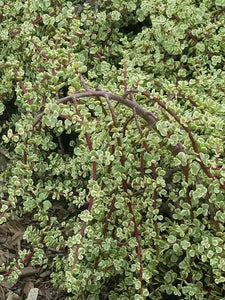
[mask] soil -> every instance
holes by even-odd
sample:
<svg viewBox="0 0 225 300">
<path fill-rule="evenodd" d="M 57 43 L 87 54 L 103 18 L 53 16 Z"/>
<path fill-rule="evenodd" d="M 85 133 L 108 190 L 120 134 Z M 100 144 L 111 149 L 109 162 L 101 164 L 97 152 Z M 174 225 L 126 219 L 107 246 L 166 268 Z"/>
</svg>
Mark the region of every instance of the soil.
<svg viewBox="0 0 225 300">
<path fill-rule="evenodd" d="M 61 300 L 66 298 L 66 292 L 53 286 L 50 280 L 50 271 L 44 270 L 40 267 L 32 266 L 30 262 L 28 262 L 22 271 L 22 275 L 21 275 L 18 280 L 14 285 L 6 280 L 0 283 L 0 300 L 54 300 Z M 12 260 L 18 258 L 18 252 L 22 249 L 26 249 L 30 250 L 28 245 L 24 243 L 23 238 L 23 234 L 27 225 L 30 220 L 21 220 L 18 218 L 15 220 L 11 220 L 1 225 L 0 230 L 0 267 L 4 262 L 7 267 Z M 49 250 L 49 255 L 55 254 Z M 5 271 L 1 271 L 1 275 L 5 273 Z M 35 291 L 37 295 L 34 295 Z M 31 296 L 32 292 L 33 296 Z"/>
</svg>

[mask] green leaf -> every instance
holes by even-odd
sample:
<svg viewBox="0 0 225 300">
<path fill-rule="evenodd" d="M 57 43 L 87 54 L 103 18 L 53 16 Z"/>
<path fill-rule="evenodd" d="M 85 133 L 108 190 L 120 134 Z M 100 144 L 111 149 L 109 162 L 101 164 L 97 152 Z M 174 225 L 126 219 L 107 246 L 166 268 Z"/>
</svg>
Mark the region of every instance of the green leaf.
<svg viewBox="0 0 225 300">
<path fill-rule="evenodd" d="M 43 207 L 45 211 L 50 210 L 48 209 L 52 208 L 52 204 L 49 200 L 45 200 L 44 202 L 43 200 Z"/>
<path fill-rule="evenodd" d="M 194 190 L 192 194 L 194 199 L 198 199 L 202 198 L 206 195 L 207 191 L 207 188 L 201 184 L 197 184 L 196 186 L 196 190 L 195 191 Z"/>
<path fill-rule="evenodd" d="M 79 215 L 79 217 L 82 221 L 87 222 L 92 220 L 93 218 L 93 217 L 88 210 L 86 210 L 82 211 Z"/>
<path fill-rule="evenodd" d="M 184 166 L 188 165 L 187 164 L 187 155 L 183 152 L 179 152 L 177 155 L 178 159 L 181 161 L 181 165 Z"/>
<path fill-rule="evenodd" d="M 180 243 L 182 248 L 185 250 L 187 250 L 191 245 L 189 241 L 183 240 L 184 241 L 180 241 L 182 242 Z"/>
<path fill-rule="evenodd" d="M 172 235 L 170 235 L 167 237 L 167 241 L 170 243 L 175 243 L 176 241 L 176 237 Z"/>
</svg>

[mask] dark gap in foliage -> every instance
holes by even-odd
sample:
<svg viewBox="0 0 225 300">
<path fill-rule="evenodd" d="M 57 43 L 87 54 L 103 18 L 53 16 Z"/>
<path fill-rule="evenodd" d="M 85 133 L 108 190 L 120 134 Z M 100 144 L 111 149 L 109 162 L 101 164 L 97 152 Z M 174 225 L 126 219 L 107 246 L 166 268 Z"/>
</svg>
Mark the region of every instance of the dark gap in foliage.
<svg viewBox="0 0 225 300">
<path fill-rule="evenodd" d="M 200 3 L 201 5 L 203 1 L 201 0 L 194 0 L 194 4 L 198 7 L 200 6 Z"/>
<path fill-rule="evenodd" d="M 15 104 L 16 99 L 16 95 L 14 91 L 13 97 L 8 101 L 7 102 L 3 102 L 5 106 L 5 111 L 4 109 L 3 115 L 0 116 L 0 127 L 2 127 L 2 129 L 0 132 L 0 140 L 1 140 L 3 135 L 6 135 L 7 137 L 7 132 L 9 128 L 4 128 L 4 123 L 7 122 L 7 123 L 10 122 L 11 119 L 14 114 L 18 114 L 18 108 Z M 9 152 L 14 150 L 10 147 L 8 148 Z M 14 130 L 14 123 L 12 127 L 11 125 L 11 129 Z"/>
<path fill-rule="evenodd" d="M 181 55 L 180 54 L 176 55 L 168 53 L 167 51 L 164 51 L 162 52 L 164 56 L 164 60 L 165 62 L 170 59 L 173 59 L 175 61 L 180 61 Z"/>
<path fill-rule="evenodd" d="M 55 202 L 53 207 L 52 209 L 52 213 L 50 213 L 58 218 L 56 219 L 60 222 L 65 221 L 69 217 L 65 218 L 65 212 L 68 211 L 68 203 L 67 199 L 64 198 L 66 197 L 60 197 L 60 200 L 52 200 L 52 202 Z"/>
<path fill-rule="evenodd" d="M 61 99 L 61 97 L 65 97 L 68 96 L 68 85 L 64 85 L 66 86 L 63 86 L 59 93 L 60 97 Z"/>
<path fill-rule="evenodd" d="M 5 109 L 3 113 L 4 114 L 0 116 L 0 127 L 3 123 L 4 124 L 5 121 L 9 121 L 11 118 L 13 114 L 17 114 L 18 112 L 18 108 L 15 104 L 16 99 L 16 95 L 14 91 L 13 97 L 9 100 L 6 102 L 3 101 L 4 105 L 5 105 Z"/>
<path fill-rule="evenodd" d="M 57 150 L 63 154 L 67 154 L 72 157 L 74 153 L 74 147 L 71 146 L 70 142 L 73 141 L 76 143 L 77 139 L 78 139 L 79 133 L 76 132 L 68 133 L 64 130 L 62 134 L 59 136 L 58 136 L 53 132 L 52 131 L 53 142 L 57 144 L 58 145 Z"/>
<path fill-rule="evenodd" d="M 114 64 L 112 65 L 118 69 L 122 68 L 121 67 L 121 62 L 122 58 L 123 58 L 121 54 L 118 53 L 118 55 L 111 55 L 111 57 L 106 60 L 109 64 Z"/>
<path fill-rule="evenodd" d="M 159 208 L 159 214 L 163 216 L 165 218 L 169 218 L 167 219 L 171 220 L 173 219 L 171 210 L 168 204 L 168 200 L 164 200 L 164 198 Z"/>
<path fill-rule="evenodd" d="M 110 299 L 108 297 L 111 291 L 115 291 L 117 286 L 124 280 L 124 275 L 119 274 L 111 277 L 110 277 L 106 284 L 103 287 L 102 291 L 100 293 L 101 299 L 104 300 Z"/>
<path fill-rule="evenodd" d="M 131 34 L 133 38 L 139 33 L 142 31 L 143 27 L 151 28 L 152 26 L 152 24 L 150 18 L 146 18 L 145 20 L 141 22 L 139 21 L 135 23 L 131 23 L 126 26 L 120 28 L 119 31 L 125 35 L 127 35 Z M 135 22 L 134 19 L 133 22 Z"/>
<path fill-rule="evenodd" d="M 180 297 L 173 294 L 174 295 L 162 294 L 162 299 L 165 300 L 175 300 L 184 299 Z M 148 298 L 149 300 L 151 299 L 149 298 Z"/>
</svg>

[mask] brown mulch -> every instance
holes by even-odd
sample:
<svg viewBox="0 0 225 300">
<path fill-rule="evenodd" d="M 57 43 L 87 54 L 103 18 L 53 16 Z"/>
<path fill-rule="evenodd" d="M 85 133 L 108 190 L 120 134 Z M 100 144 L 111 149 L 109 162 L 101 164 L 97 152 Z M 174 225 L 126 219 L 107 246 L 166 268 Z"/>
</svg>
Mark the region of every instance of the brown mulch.
<svg viewBox="0 0 225 300">
<path fill-rule="evenodd" d="M 14 285 L 6 280 L 0 283 L 0 300 L 25 300 L 23 299 L 32 300 L 60 300 L 65 299 L 66 295 L 65 291 L 60 290 L 55 288 L 52 284 L 50 280 L 50 272 L 42 269 L 41 267 L 35 267 L 28 263 L 22 271 L 22 275 L 21 275 L 18 280 Z M 19 250 L 24 249 L 24 241 L 22 240 L 26 225 L 27 221 L 16 219 L 18 220 L 10 220 L 4 224 L 0 225 L 0 267 L 4 262 L 6 266 L 14 259 L 18 258 L 17 254 Z M 1 275 L 2 274 L 6 273 L 1 271 Z"/>
</svg>

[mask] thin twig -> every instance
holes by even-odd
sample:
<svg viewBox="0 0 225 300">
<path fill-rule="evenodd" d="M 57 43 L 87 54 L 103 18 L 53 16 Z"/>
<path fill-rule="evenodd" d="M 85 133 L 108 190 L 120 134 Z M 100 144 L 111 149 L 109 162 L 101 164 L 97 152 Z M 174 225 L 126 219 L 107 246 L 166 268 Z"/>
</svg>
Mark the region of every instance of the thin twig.
<svg viewBox="0 0 225 300">
<path fill-rule="evenodd" d="M 87 92 L 91 91 L 91 90 L 86 83 L 82 75 L 83 74 L 79 74 L 79 76 L 81 80 L 81 82 L 84 88 Z"/>
</svg>

